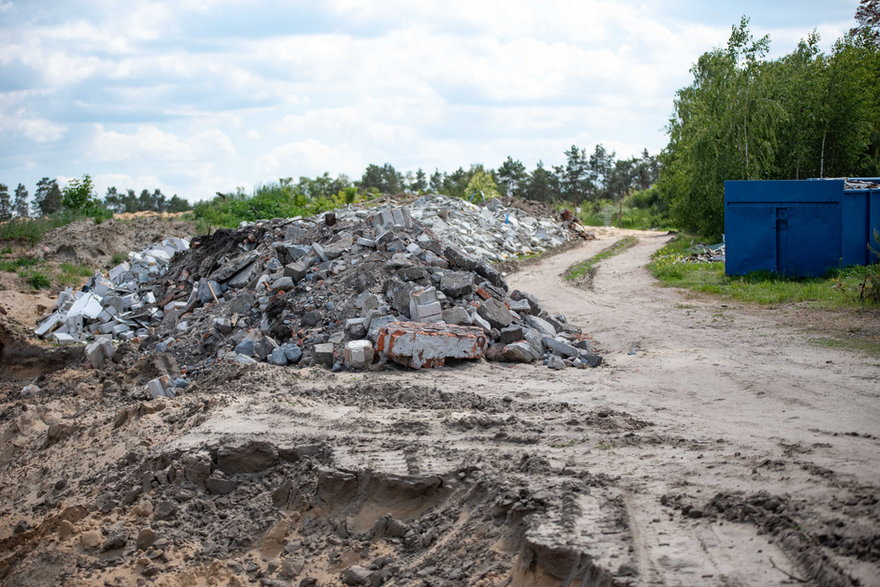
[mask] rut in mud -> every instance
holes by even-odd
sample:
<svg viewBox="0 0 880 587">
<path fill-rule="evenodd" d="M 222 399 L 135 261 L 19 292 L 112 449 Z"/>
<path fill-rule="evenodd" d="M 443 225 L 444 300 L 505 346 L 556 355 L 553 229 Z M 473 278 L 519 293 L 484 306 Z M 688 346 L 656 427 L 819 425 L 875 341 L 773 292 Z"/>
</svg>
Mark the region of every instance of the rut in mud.
<svg viewBox="0 0 880 587">
<path fill-rule="evenodd" d="M 610 245 L 611 235 L 526 268 L 508 281 L 536 294 L 545 306 L 585 325 L 605 354 L 607 364 L 597 369 L 553 371 L 537 365 L 463 364 L 438 370 L 331 373 L 321 369 L 288 370 L 265 365 L 231 366 L 208 375 L 177 398 L 141 402 L 131 391 L 146 371 L 163 369 L 125 359 L 113 370 L 64 370 L 41 377 L 42 394 L 26 404 L 5 404 L 0 412 L 1 461 L 13 482 L 1 488 L 0 578 L 11 586 L 53 582 L 132 585 L 145 578 L 170 583 L 476 585 L 790 584 L 796 577 L 813 584 L 878 584 L 879 466 L 877 359 L 809 346 L 799 330 L 780 326 L 774 314 L 658 288 L 642 267 L 664 236 L 640 233 L 637 245 L 600 265 L 590 293 L 568 286 L 558 277 L 564 269 Z"/>
</svg>

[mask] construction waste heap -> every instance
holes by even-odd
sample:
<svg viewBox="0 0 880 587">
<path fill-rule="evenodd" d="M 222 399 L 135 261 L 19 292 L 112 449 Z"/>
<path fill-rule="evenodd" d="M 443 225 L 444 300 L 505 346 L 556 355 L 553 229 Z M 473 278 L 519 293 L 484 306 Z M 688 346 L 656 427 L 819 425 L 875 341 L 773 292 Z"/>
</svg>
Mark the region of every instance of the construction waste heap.
<svg viewBox="0 0 880 587">
<path fill-rule="evenodd" d="M 192 240 L 168 239 L 130 256 L 128 261 L 90 279 L 82 291 L 62 291 L 56 311 L 37 326 L 36 335 L 61 343 L 87 341 L 86 358 L 95 368 L 114 358 L 114 340 L 135 342 L 140 350 L 171 353 L 190 375 L 221 361 L 244 363 L 266 361 L 277 366 L 320 364 L 332 369 L 377 369 L 391 361 L 412 368 L 443 366 L 447 359 L 481 359 L 528 363 L 541 360 L 550 368 L 596 367 L 601 361 L 585 335 L 561 315 L 549 315 L 529 293 L 509 289 L 500 272 L 489 263 L 555 248 L 576 237 L 591 237 L 578 223 L 537 217 L 496 200 L 482 208 L 458 199 L 435 195 L 422 197 L 406 207 L 349 208 L 310 218 L 275 219 L 242 225 L 238 230 L 223 229 Z M 171 395 L 187 381 L 166 379 L 149 382 L 152 396 Z"/>
</svg>

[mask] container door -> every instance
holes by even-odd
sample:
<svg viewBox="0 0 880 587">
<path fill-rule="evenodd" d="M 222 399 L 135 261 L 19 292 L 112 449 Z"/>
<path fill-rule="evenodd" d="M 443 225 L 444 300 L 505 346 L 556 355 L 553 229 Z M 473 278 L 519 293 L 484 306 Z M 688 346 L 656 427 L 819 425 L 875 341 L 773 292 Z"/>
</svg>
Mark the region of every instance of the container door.
<svg viewBox="0 0 880 587">
<path fill-rule="evenodd" d="M 837 267 L 841 261 L 840 215 L 835 205 L 798 205 L 776 208 L 777 224 L 777 242 L 776 247 L 779 273 L 794 276 L 820 276 L 830 269 Z"/>
<path fill-rule="evenodd" d="M 729 207 L 726 211 L 726 274 L 739 275 L 760 270 L 777 271 L 776 207 L 764 205 L 738 205 Z"/>
</svg>

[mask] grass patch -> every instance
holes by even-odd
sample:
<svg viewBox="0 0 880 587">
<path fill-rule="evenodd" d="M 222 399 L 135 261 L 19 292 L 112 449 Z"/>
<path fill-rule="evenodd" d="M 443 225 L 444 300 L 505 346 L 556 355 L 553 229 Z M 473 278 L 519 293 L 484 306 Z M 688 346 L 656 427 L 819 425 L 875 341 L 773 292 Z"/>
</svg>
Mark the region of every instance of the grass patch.
<svg viewBox="0 0 880 587">
<path fill-rule="evenodd" d="M 29 271 L 26 275 L 22 275 L 30 286 L 35 289 L 49 289 L 51 286 L 51 280 L 46 274 L 39 271 Z"/>
<path fill-rule="evenodd" d="M 94 272 L 92 269 L 84 265 L 79 265 L 68 263 L 62 263 L 59 268 L 59 272 L 56 279 L 59 284 L 63 286 L 71 286 L 78 285 L 84 281 L 84 278 L 90 277 Z"/>
<path fill-rule="evenodd" d="M 627 236 L 617 241 L 613 244 L 592 257 L 584 261 L 571 266 L 563 275 L 564 279 L 571 281 L 580 279 L 594 274 L 599 263 L 618 254 L 635 245 L 638 241 L 637 237 L 633 236 Z"/>
<path fill-rule="evenodd" d="M 877 302 L 863 298 L 862 291 L 866 277 L 880 270 L 878 266 L 854 266 L 831 271 L 827 276 L 819 278 L 790 278 L 766 271 L 756 272 L 743 276 L 729 276 L 724 274 L 724 263 L 687 263 L 685 259 L 694 241 L 684 236 L 679 236 L 654 254 L 648 270 L 665 285 L 684 288 L 745 302 L 764 304 L 781 304 L 807 302 L 813 307 L 824 308 L 878 307 Z"/>
<path fill-rule="evenodd" d="M 42 262 L 38 259 L 27 257 L 21 257 L 14 259 L 0 259 L 0 271 L 7 272 L 18 272 L 23 269 L 36 265 Z"/>
<path fill-rule="evenodd" d="M 880 343 L 873 338 L 862 337 L 842 338 L 821 337 L 809 338 L 809 342 L 827 348 L 859 351 L 874 356 L 880 356 Z"/>
<path fill-rule="evenodd" d="M 32 244 L 38 243 L 46 232 L 78 220 L 92 218 L 98 223 L 110 217 L 106 211 L 97 211 L 93 214 L 76 213 L 68 210 L 39 218 L 16 218 L 0 224 L 0 240 L 20 240 Z"/>
<path fill-rule="evenodd" d="M 128 260 L 128 252 L 117 252 L 112 255 L 109 263 L 109 267 L 114 267 Z"/>
</svg>

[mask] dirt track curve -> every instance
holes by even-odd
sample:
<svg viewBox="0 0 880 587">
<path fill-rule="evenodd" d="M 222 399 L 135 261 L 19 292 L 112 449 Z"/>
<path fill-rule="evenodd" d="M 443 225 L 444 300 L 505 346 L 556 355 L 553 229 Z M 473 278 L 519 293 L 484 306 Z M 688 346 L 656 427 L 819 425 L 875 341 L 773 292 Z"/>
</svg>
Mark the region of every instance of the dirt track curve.
<svg viewBox="0 0 880 587">
<path fill-rule="evenodd" d="M 0 464 L 12 463 L 13 484 L 36 488 L 27 498 L 0 487 L 1 514 L 41 507 L 40 495 L 59 491 L 47 469 L 101 482 L 82 482 L 71 497 L 97 504 L 76 512 L 76 533 L 101 530 L 102 540 L 151 525 L 164 542 L 159 556 L 154 545 L 141 554 L 122 539 L 121 558 L 85 559 L 86 548 L 71 538 L 42 539 L 53 532 L 47 521 L 0 543 L 16 555 L 0 560 L 0 576 L 15 585 L 63 579 L 68 584 L 133 584 L 148 573 L 164 584 L 202 584 L 214 581 L 273 584 L 520 585 L 775 585 L 804 581 L 817 585 L 880 585 L 880 367 L 876 358 L 812 346 L 800 330 L 780 325 L 774 313 L 658 287 L 643 266 L 668 237 L 658 233 L 638 233 L 638 244 L 601 264 L 590 291 L 571 287 L 559 277 L 568 266 L 600 251 L 624 233 L 609 230 L 592 241 L 507 277 L 511 286 L 535 294 L 548 311 L 561 313 L 592 336 L 606 361 L 600 368 L 553 371 L 541 365 L 466 363 L 435 370 L 332 374 L 320 369 L 278 369 L 265 364 L 223 372 L 166 404 L 71 406 L 66 399 L 47 401 L 31 428 L 44 432 L 51 417 L 77 421 L 66 437 L 46 444 L 19 422 L 18 452 L 0 451 Z"/>
</svg>

